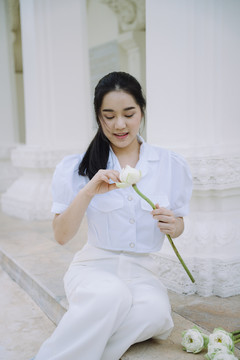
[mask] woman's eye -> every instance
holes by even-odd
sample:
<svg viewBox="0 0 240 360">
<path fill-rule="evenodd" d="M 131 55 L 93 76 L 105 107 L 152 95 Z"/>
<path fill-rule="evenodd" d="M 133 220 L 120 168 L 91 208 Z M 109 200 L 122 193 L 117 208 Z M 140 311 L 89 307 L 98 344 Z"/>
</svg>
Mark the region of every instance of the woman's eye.
<svg viewBox="0 0 240 360">
<path fill-rule="evenodd" d="M 124 115 L 128 118 L 130 118 L 135 114 L 130 114 L 132 115 Z"/>
<path fill-rule="evenodd" d="M 110 120 L 114 118 L 114 116 L 110 117 L 105 116 L 106 118 L 106 119 Z"/>
</svg>

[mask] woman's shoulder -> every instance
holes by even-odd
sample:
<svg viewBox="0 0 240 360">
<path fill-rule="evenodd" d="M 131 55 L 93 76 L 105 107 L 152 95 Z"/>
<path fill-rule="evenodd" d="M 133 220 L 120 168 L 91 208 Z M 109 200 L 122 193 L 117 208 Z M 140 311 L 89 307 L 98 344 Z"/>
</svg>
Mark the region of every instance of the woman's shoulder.
<svg viewBox="0 0 240 360">
<path fill-rule="evenodd" d="M 148 159 L 151 160 L 159 160 L 163 157 L 167 157 L 169 155 L 169 151 L 168 150 L 157 145 L 150 144 L 146 142 L 144 144 L 144 154 L 146 154 Z"/>
<path fill-rule="evenodd" d="M 161 147 L 157 145 L 154 145 L 145 143 L 146 145 L 148 158 L 154 160 L 166 161 L 169 162 L 169 161 L 176 162 L 183 162 L 184 160 L 183 156 L 169 149 Z"/>
<path fill-rule="evenodd" d="M 78 174 L 79 165 L 84 155 L 78 154 L 72 154 L 64 157 L 56 167 L 53 177 L 52 182 L 52 197 L 53 201 L 52 212 L 57 213 L 61 213 L 67 208 L 74 198 L 79 190 L 86 184 L 87 178 Z"/>
<path fill-rule="evenodd" d="M 185 165 L 187 162 L 183 155 L 174 151 L 170 149 L 164 148 L 157 145 L 153 145 L 147 144 L 148 150 L 148 151 L 151 155 L 156 157 L 160 160 L 164 159 L 172 162 L 173 163 Z"/>
<path fill-rule="evenodd" d="M 53 178 L 53 183 L 62 185 L 65 184 L 71 184 L 74 188 L 81 183 L 86 183 L 85 179 L 81 176 L 78 173 L 79 166 L 82 160 L 84 154 L 71 154 L 73 155 L 68 155 L 66 156 L 60 161 L 56 167 Z"/>
<path fill-rule="evenodd" d="M 56 168 L 57 169 L 64 172 L 69 170 L 69 171 L 78 169 L 80 163 L 81 163 L 83 156 L 83 154 L 73 154 L 65 156 L 57 165 Z"/>
</svg>

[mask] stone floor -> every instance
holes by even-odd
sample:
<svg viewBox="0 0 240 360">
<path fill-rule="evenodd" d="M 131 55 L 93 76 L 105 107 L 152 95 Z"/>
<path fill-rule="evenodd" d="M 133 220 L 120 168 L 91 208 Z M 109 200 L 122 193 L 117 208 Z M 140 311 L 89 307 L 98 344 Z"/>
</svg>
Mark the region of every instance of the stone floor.
<svg viewBox="0 0 240 360">
<path fill-rule="evenodd" d="M 29 360 L 35 353 L 39 346 L 54 330 L 55 326 L 25 291 L 4 272 L 0 268 L 0 285 L 1 289 L 0 304 L 0 360 Z"/>
<path fill-rule="evenodd" d="M 50 221 L 39 222 L 35 221 L 30 222 L 12 218 L 0 213 L 0 266 L 0 286 L 1 290 L 0 303 L 0 360 L 28 360 L 35 354 L 43 341 L 51 334 L 55 327 L 53 321 L 57 324 L 67 307 L 62 284 L 62 277 L 76 250 L 81 247 L 84 241 L 86 224 L 83 224 L 80 232 L 70 243 L 63 247 L 55 243 L 52 233 Z M 161 342 L 149 341 L 132 346 L 122 358 L 122 360 L 183 360 L 204 359 L 204 352 L 196 355 L 185 353 L 181 347 L 181 332 L 185 329 L 189 328 L 196 324 L 207 333 L 212 331 L 216 327 L 221 326 L 230 331 L 240 329 L 240 295 L 227 298 L 222 298 L 213 296 L 204 298 L 197 295 L 182 295 L 169 291 L 170 300 L 172 305 L 175 327 L 169 339 Z M 240 358 L 240 345 L 234 353 Z"/>
</svg>

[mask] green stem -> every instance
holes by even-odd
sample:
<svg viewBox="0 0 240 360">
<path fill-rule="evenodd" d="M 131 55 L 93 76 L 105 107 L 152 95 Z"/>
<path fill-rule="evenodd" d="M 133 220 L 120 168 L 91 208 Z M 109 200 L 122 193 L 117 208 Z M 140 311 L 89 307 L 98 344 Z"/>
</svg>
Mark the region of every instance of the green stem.
<svg viewBox="0 0 240 360">
<path fill-rule="evenodd" d="M 168 239 L 175 253 L 183 267 L 187 273 L 189 277 L 194 284 L 195 280 L 189 270 L 179 253 L 170 235 L 167 234 Z M 133 188 L 137 193 L 140 196 L 146 201 L 148 202 L 153 209 L 156 209 L 156 207 L 150 199 L 148 198 L 142 193 L 140 191 L 136 185 L 137 184 L 133 184 L 132 186 Z"/>
<path fill-rule="evenodd" d="M 240 341 L 240 334 L 238 335 L 233 336 L 233 340 L 236 341 L 234 340 Z"/>
<path fill-rule="evenodd" d="M 234 336 L 237 335 L 240 335 L 240 330 L 230 333 Z"/>
<path fill-rule="evenodd" d="M 152 201 L 148 198 L 142 193 L 141 193 L 136 184 L 133 184 L 132 186 L 134 189 L 138 194 L 139 195 L 146 201 L 148 202 L 153 209 L 157 209 L 156 208 Z"/>
<path fill-rule="evenodd" d="M 183 267 L 187 273 L 189 277 L 194 284 L 195 280 L 192 275 L 184 261 L 178 251 L 170 235 L 168 233 L 167 235 L 168 239 L 176 255 L 181 263 Z"/>
</svg>

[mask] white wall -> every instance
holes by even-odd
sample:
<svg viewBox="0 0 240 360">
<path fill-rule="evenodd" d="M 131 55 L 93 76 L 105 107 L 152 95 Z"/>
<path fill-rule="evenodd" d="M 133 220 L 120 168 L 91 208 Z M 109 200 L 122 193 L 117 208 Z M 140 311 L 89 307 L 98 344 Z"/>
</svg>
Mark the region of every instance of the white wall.
<svg viewBox="0 0 240 360">
<path fill-rule="evenodd" d="M 240 130 L 240 108 L 238 104 L 240 89 L 240 73 L 239 69 L 240 59 L 240 22 L 240 2 L 233 0 L 192 1 L 166 0 L 148 0 L 147 12 L 147 41 L 148 93 L 148 141 L 172 148 L 180 148 L 191 147 L 195 154 L 212 154 L 229 153 L 240 150 L 239 136 Z"/>
</svg>

